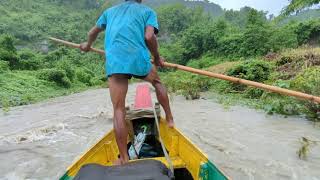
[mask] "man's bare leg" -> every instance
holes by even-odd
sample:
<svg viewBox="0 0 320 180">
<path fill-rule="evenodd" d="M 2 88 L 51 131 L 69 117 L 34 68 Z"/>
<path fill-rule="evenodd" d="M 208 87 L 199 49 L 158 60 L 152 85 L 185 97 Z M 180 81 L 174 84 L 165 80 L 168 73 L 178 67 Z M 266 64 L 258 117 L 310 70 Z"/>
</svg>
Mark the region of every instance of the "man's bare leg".
<svg viewBox="0 0 320 180">
<path fill-rule="evenodd" d="M 128 78 L 124 75 L 113 75 L 113 76 L 109 78 L 109 84 L 110 94 L 113 106 L 114 112 L 114 119 L 113 121 L 115 134 L 117 143 L 120 153 L 120 157 L 119 162 L 115 163 L 118 165 L 122 165 L 128 162 L 129 160 L 128 154 L 127 151 L 127 144 L 128 130 L 126 126 L 125 117 L 126 112 L 125 107 L 125 100 L 128 89 Z"/>
<path fill-rule="evenodd" d="M 157 98 L 164 110 L 166 115 L 166 119 L 169 127 L 172 128 L 174 127 L 174 122 L 173 117 L 170 106 L 167 91 L 165 87 L 162 83 L 159 76 L 158 76 L 156 67 L 153 67 L 151 71 L 147 77 L 143 80 L 150 82 L 154 87 L 156 91 Z"/>
</svg>

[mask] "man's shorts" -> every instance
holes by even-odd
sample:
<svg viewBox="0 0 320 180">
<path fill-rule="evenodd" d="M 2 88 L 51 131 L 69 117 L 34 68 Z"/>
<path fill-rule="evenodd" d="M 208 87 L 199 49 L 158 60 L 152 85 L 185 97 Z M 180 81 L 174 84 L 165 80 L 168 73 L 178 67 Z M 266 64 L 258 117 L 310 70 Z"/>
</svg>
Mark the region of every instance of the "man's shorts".
<svg viewBox="0 0 320 180">
<path fill-rule="evenodd" d="M 141 79 L 141 80 L 145 79 L 148 75 L 143 76 L 139 76 L 131 74 L 111 74 L 113 75 L 109 75 L 108 78 L 112 77 L 114 75 L 122 75 L 129 79 L 136 78 L 137 79 Z"/>
</svg>

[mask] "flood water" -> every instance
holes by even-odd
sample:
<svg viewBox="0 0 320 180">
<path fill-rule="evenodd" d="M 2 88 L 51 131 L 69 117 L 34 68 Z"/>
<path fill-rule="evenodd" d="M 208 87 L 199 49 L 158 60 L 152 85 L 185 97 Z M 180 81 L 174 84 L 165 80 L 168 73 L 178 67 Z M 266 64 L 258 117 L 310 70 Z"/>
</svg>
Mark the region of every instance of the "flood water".
<svg viewBox="0 0 320 180">
<path fill-rule="evenodd" d="M 297 117 L 270 116 L 262 112 L 244 107 L 236 106 L 226 109 L 212 99 L 204 99 L 189 101 L 180 96 L 175 96 L 171 102 L 177 127 L 199 147 L 203 150 L 216 165 L 222 169 L 233 179 L 254 180 L 274 179 L 287 180 L 320 180 L 320 143 L 312 146 L 307 160 L 299 160 L 297 152 L 301 145 L 300 141 L 301 137 L 306 137 L 311 140 L 320 141 L 320 128 L 307 120 Z M 31 179 L 48 180 L 57 179 L 64 174 L 66 168 L 78 157 L 102 137 L 107 132 L 112 129 L 112 107 L 107 89 L 98 89 L 63 97 L 56 98 L 42 103 L 12 108 L 9 113 L 4 114 L 0 109 L 0 179 L 17 180 Z M 130 85 L 127 99 L 128 103 L 133 102 L 136 85 Z"/>
</svg>

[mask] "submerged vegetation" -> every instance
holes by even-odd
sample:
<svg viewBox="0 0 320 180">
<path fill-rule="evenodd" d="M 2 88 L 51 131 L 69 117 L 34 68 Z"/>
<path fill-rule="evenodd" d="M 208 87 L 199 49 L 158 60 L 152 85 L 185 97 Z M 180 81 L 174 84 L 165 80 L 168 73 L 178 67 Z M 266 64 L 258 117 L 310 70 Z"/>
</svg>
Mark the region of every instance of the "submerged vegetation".
<svg viewBox="0 0 320 180">
<path fill-rule="evenodd" d="M 216 4 L 205 1 L 186 2 L 181 0 L 170 1 L 164 0 L 151 0 L 146 2 L 157 10 L 160 23 L 160 33 L 159 37 L 161 54 L 170 62 L 268 84 L 296 90 L 315 95 L 320 95 L 320 47 L 320 12 L 315 10 L 308 10 L 280 20 L 276 19 L 272 16 L 268 17 L 266 13 L 249 7 L 245 7 L 238 11 L 230 10 L 224 10 Z M 0 12 L 6 16 L 0 16 L 0 53 L 0 105 L 7 110 L 9 106 L 24 105 L 48 98 L 81 91 L 93 87 L 104 85 L 106 80 L 104 70 L 103 57 L 93 54 L 83 54 L 78 51 L 57 46 L 48 42 L 47 37 L 54 36 L 75 42 L 80 42 L 86 39 L 86 34 L 104 8 L 113 5 L 102 0 L 95 3 L 86 0 L 76 1 L 71 0 L 57 1 L 5 0 L 0 2 Z M 320 120 L 320 109 L 319 105 L 249 87 L 178 71 L 166 69 L 161 72 L 161 77 L 171 92 L 179 93 L 190 99 L 196 99 L 200 97 L 200 92 L 209 91 L 231 98 L 248 105 L 263 109 L 270 113 L 279 113 L 287 115 L 293 115 L 304 114 L 314 120 Z M 101 35 L 96 46 L 102 49 L 103 39 Z M 227 98 L 223 98 L 220 102 L 227 103 Z M 110 1 L 118 4 L 118 0 Z"/>
<path fill-rule="evenodd" d="M 306 160 L 308 156 L 308 155 L 311 150 L 313 146 L 318 145 L 319 141 L 314 141 L 309 139 L 305 137 L 302 137 L 300 143 L 301 141 L 301 147 L 297 152 L 298 155 L 300 159 Z"/>
</svg>

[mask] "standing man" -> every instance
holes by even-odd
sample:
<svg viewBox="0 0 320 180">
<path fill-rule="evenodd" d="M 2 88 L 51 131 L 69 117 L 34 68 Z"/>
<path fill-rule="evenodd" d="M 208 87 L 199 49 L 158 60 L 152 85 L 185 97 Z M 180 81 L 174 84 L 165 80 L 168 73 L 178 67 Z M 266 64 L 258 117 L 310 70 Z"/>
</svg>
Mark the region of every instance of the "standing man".
<svg viewBox="0 0 320 180">
<path fill-rule="evenodd" d="M 88 41 L 81 44 L 81 50 L 86 52 L 90 50 L 93 43 L 96 39 L 99 33 L 105 30 L 105 46 L 107 63 L 106 67 L 109 84 L 110 94 L 113 105 L 114 113 L 114 128 L 117 142 L 120 153 L 120 160 L 116 163 L 121 165 L 127 163 L 129 159 L 127 151 L 127 144 L 128 130 L 125 121 L 125 100 L 128 88 L 128 80 L 133 77 L 141 79 L 151 83 L 155 87 L 157 98 L 164 109 L 169 128 L 174 126 L 173 116 L 171 112 L 167 92 L 157 73 L 157 66 L 164 67 L 164 61 L 160 56 L 158 49 L 158 44 L 156 35 L 158 32 L 158 25 L 156 13 L 148 7 L 141 4 L 141 0 L 126 0 L 126 2 L 108 9 L 101 15 L 96 24 L 88 34 Z M 149 51 L 150 51 L 154 58 L 154 67 L 150 61 L 151 57 Z"/>
</svg>

